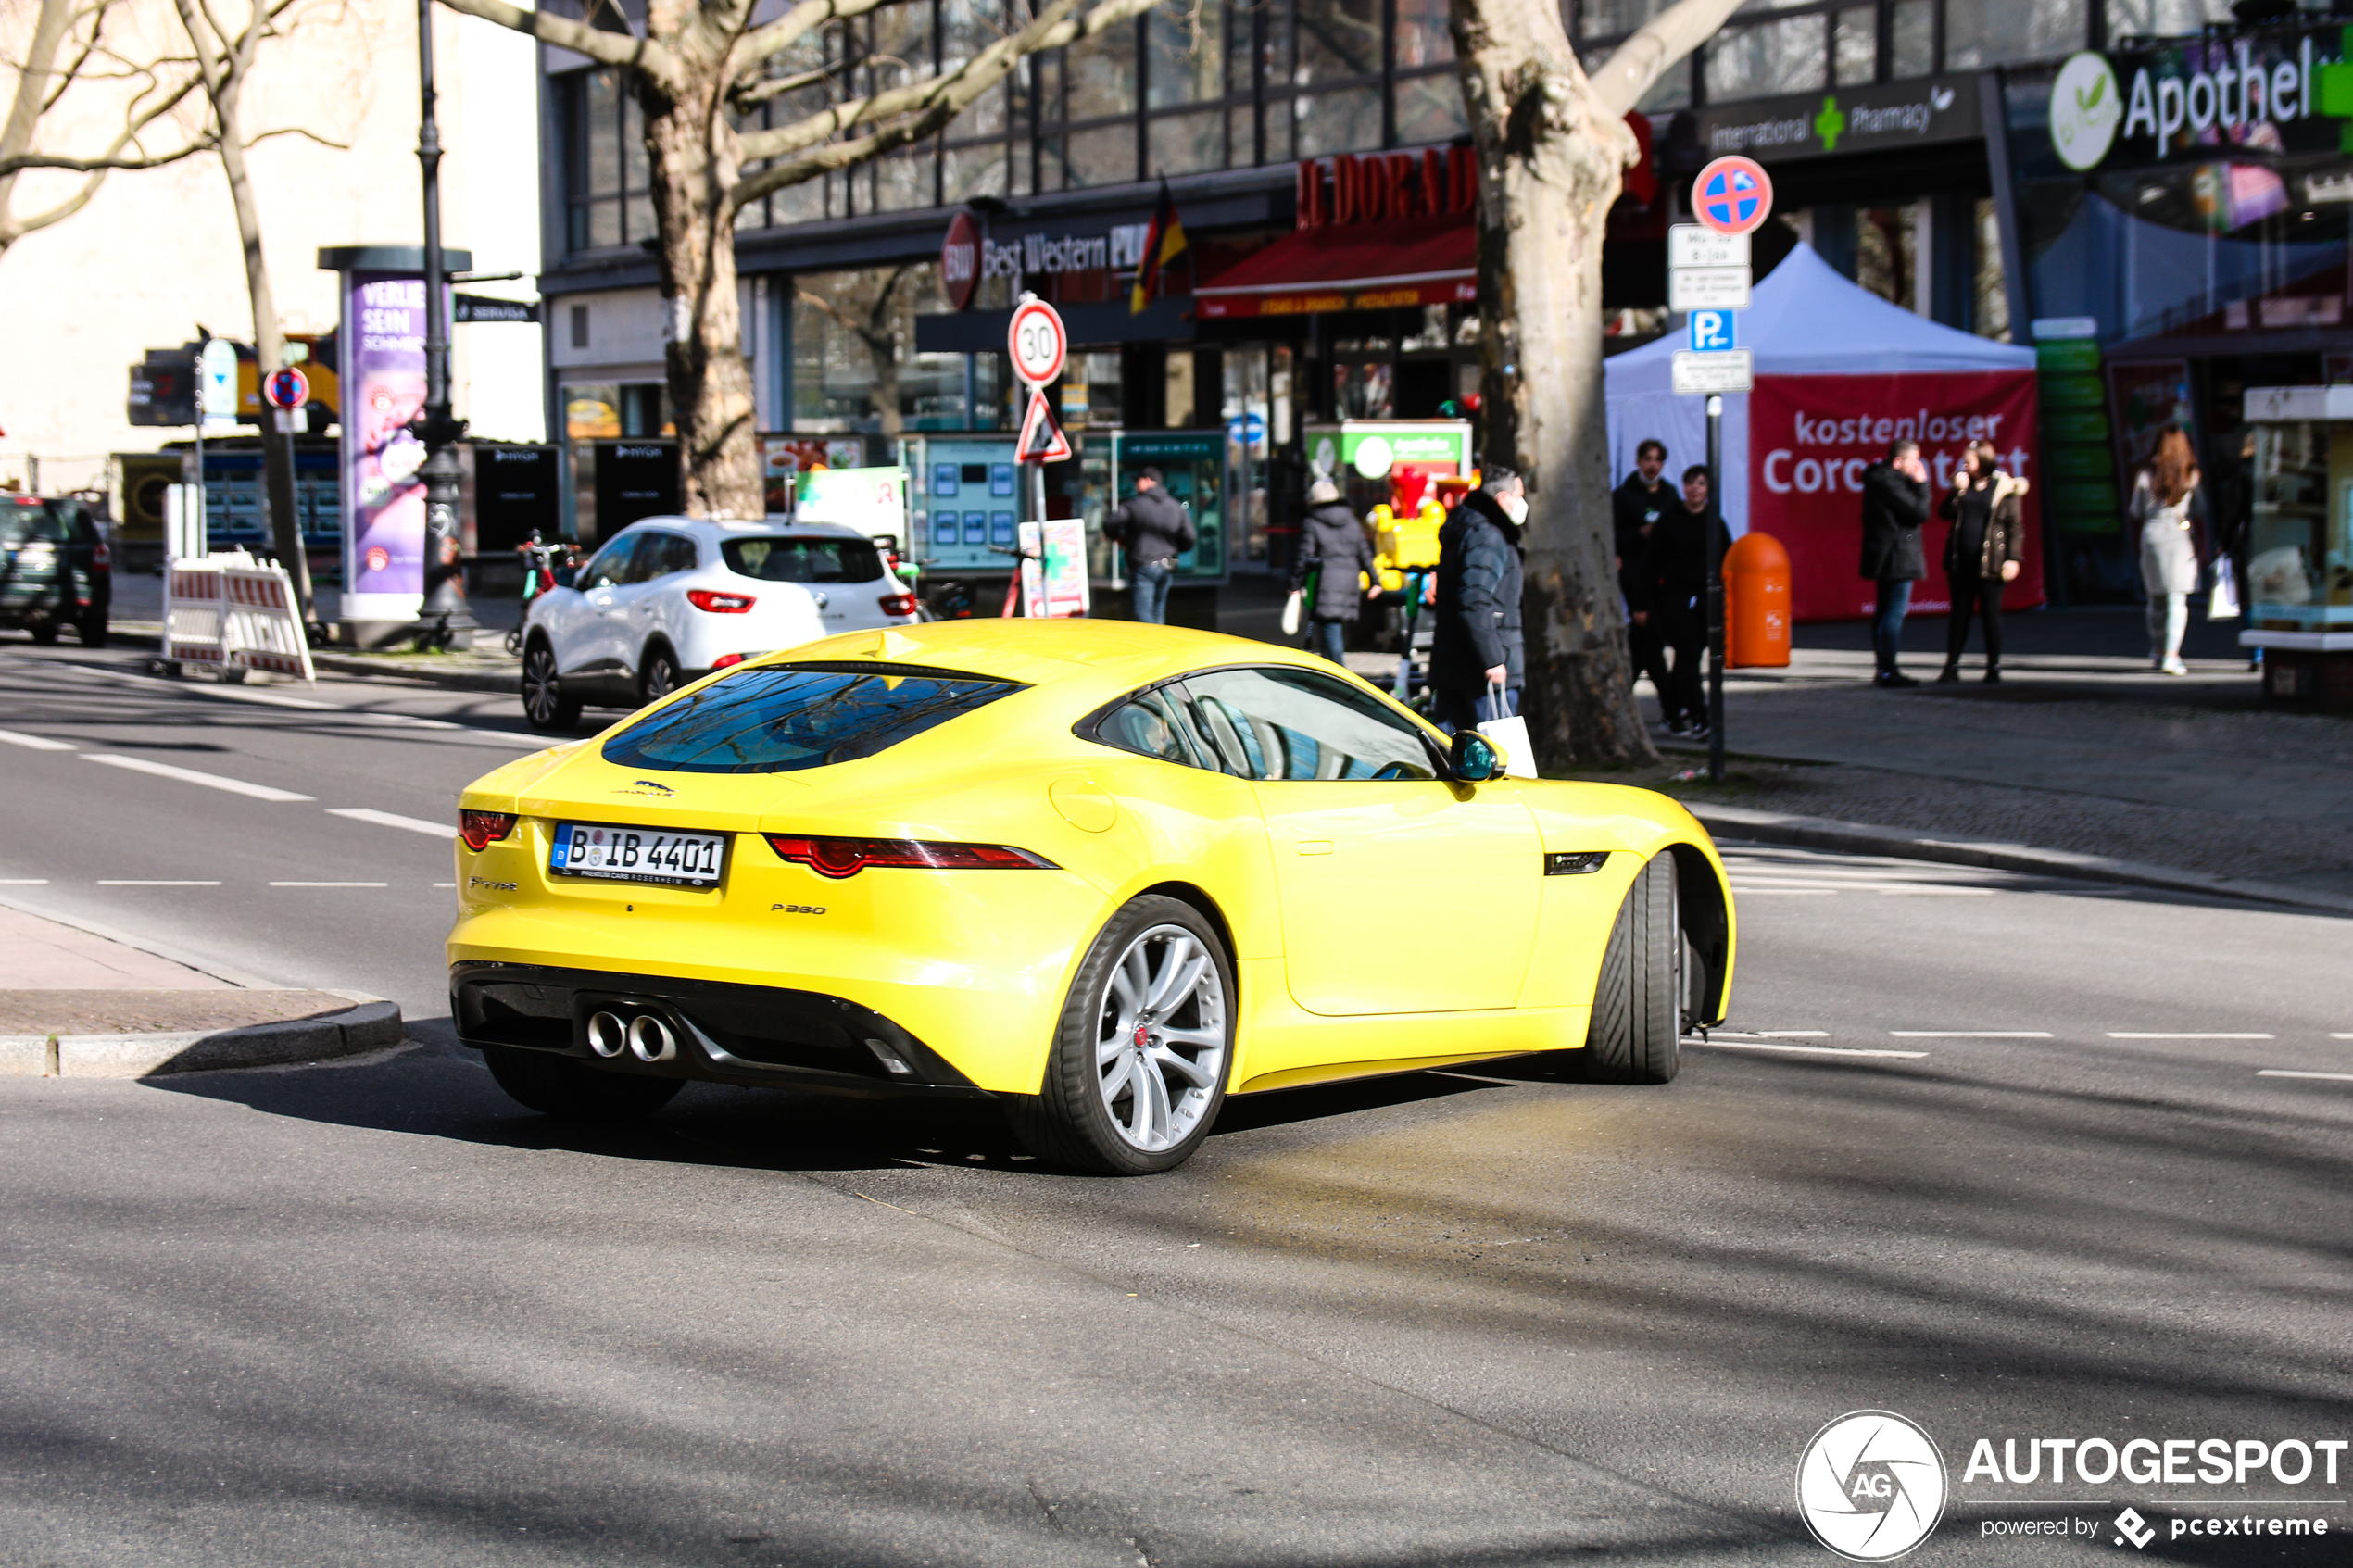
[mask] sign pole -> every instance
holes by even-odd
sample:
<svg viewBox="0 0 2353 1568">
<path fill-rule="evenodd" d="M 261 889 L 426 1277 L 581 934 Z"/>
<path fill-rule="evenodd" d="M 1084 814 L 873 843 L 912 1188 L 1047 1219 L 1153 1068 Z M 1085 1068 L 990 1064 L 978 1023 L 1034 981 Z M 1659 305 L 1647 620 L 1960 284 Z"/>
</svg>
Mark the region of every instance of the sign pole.
<svg viewBox="0 0 2353 1568">
<path fill-rule="evenodd" d="M 1721 528 L 1711 521 L 1706 524 L 1706 613 L 1708 664 L 1709 782 L 1722 784 L 1725 761 L 1723 671 L 1726 658 Z M 1718 481 L 1720 470 L 1720 440 L 1723 400 L 1719 394 L 1706 397 L 1706 466 L 1710 514 L 1721 517 Z"/>
</svg>

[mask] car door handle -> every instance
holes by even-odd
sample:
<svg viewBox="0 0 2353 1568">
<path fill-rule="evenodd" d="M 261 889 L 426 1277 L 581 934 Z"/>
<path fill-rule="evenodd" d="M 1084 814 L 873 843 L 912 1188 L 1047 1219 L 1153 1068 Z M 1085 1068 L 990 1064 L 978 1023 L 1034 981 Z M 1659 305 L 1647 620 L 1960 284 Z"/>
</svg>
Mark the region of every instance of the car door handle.
<svg viewBox="0 0 2353 1568">
<path fill-rule="evenodd" d="M 1297 842 L 1295 847 L 1298 854 L 1304 856 L 1315 856 L 1331 855 L 1334 851 L 1334 841 L 1303 839 Z"/>
</svg>

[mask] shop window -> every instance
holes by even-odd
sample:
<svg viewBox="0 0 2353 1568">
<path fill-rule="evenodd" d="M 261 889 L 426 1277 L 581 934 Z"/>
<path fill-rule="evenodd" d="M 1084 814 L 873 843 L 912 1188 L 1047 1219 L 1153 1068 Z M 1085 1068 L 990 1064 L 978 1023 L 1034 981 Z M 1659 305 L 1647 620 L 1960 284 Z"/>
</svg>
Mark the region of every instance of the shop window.
<svg viewBox="0 0 2353 1568">
<path fill-rule="evenodd" d="M 1843 86 L 1873 81 L 1877 64 L 1876 9 L 1870 6 L 1843 9 L 1835 14 L 1833 40 L 1833 66 L 1836 83 Z"/>
<path fill-rule="evenodd" d="M 2086 30 L 2085 0 L 1976 0 L 1968 4 L 1946 4 L 1944 69 L 1954 71 L 1974 69 L 2007 63 L 2057 58 L 2083 46 Z"/>
<path fill-rule="evenodd" d="M 1441 73 L 1403 80 L 1394 84 L 1396 137 L 1400 145 L 1443 143 L 1467 132 L 1467 119 L 1457 75 L 1451 69 Z"/>
<path fill-rule="evenodd" d="M 1382 69 L 1381 8 L 1377 0 L 1293 0 L 1296 27 L 1294 84 L 1304 87 L 1376 75 Z"/>
<path fill-rule="evenodd" d="M 619 388 L 619 436 L 625 437 L 674 436 L 675 429 L 666 383 L 623 383 Z"/>
<path fill-rule="evenodd" d="M 1303 158 L 1380 147 L 1382 140 L 1379 89 L 1370 88 L 1326 94 L 1295 101 L 1297 156 Z"/>
<path fill-rule="evenodd" d="M 1388 362 L 1373 363 L 1338 364 L 1333 367 L 1336 414 L 1342 419 L 1387 419 L 1392 417 L 1393 365 Z"/>
<path fill-rule="evenodd" d="M 1721 33 L 1707 45 L 1705 66 L 1707 94 L 1712 103 L 1821 89 L 1825 85 L 1826 48 L 1825 19 L 1819 16 L 1806 16 L 1756 25 Z"/>
<path fill-rule="evenodd" d="M 1220 110 L 1153 118 L 1148 124 L 1147 176 L 1182 173 L 1221 168 L 1225 161 L 1226 114 Z"/>
<path fill-rule="evenodd" d="M 791 383 L 786 399 L 793 432 L 864 431 L 893 436 L 908 430 L 965 428 L 967 357 L 960 354 L 918 354 L 913 349 L 914 318 L 945 311 L 936 264 L 927 262 L 859 271 L 799 277 L 795 280 L 791 324 Z"/>
</svg>

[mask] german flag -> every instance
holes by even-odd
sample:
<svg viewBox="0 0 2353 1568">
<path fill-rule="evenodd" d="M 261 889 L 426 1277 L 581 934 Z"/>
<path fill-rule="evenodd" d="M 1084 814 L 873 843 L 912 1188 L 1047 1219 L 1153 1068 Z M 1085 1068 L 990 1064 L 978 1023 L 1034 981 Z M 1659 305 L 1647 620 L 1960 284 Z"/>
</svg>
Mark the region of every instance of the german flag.
<svg viewBox="0 0 2353 1568">
<path fill-rule="evenodd" d="M 1146 235 L 1131 296 L 1131 315 L 1142 312 L 1157 293 L 1166 265 L 1187 251 L 1188 241 L 1166 181 L 1164 177 L 1159 200 Z"/>
</svg>

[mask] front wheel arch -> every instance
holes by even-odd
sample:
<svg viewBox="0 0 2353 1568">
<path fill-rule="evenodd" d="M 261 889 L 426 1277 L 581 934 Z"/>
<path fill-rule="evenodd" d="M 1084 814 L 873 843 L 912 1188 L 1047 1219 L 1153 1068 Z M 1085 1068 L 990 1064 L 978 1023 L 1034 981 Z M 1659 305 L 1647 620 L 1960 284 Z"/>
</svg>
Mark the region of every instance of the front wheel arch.
<svg viewBox="0 0 2353 1568">
<path fill-rule="evenodd" d="M 1719 1025 L 1729 1013 L 1729 987 L 1731 955 L 1731 913 L 1724 884 L 1710 858 L 1696 845 L 1680 842 L 1667 847 L 1674 857 L 1677 872 L 1680 922 L 1699 968 L 1690 978 L 1686 1006 L 1693 1022 L 1708 1026 Z"/>
</svg>

